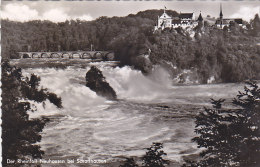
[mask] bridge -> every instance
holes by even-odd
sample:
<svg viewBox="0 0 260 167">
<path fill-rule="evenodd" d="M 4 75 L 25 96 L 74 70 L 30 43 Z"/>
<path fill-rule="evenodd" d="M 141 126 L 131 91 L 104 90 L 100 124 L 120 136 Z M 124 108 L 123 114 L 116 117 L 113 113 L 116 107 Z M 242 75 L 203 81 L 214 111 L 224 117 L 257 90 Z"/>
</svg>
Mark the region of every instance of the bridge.
<svg viewBox="0 0 260 167">
<path fill-rule="evenodd" d="M 112 51 L 63 51 L 61 52 L 18 52 L 19 56 L 19 58 L 66 58 L 71 59 L 75 58 L 84 59 L 99 59 L 110 60 L 114 60 L 114 52 Z"/>
</svg>

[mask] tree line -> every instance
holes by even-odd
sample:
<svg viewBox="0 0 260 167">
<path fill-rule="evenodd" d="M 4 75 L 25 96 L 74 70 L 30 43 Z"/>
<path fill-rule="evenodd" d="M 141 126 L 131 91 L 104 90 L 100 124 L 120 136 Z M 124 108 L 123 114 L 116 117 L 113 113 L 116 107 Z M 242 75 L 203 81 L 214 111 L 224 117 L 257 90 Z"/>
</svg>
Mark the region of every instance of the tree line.
<svg viewBox="0 0 260 167">
<path fill-rule="evenodd" d="M 260 38 L 260 20 L 258 14 L 250 21 L 244 29 L 234 23 L 222 30 L 214 28 L 205 21 L 192 30 L 195 34 L 193 38 L 187 31 L 180 28 L 154 32 L 154 26 L 157 21 L 157 17 L 164 12 L 161 10 L 148 10 L 123 17 L 101 17 L 92 21 L 87 21 L 73 20 L 57 23 L 36 20 L 22 23 L 5 20 L 2 20 L 2 56 L 7 59 L 18 57 L 17 51 L 67 51 L 90 50 L 91 46 L 96 50 L 113 50 L 118 61 L 123 65 L 131 65 L 145 73 L 149 73 L 154 65 L 160 65 L 165 66 L 170 73 L 175 74 L 182 70 L 187 69 L 194 71 L 197 80 L 201 83 L 206 83 L 211 76 L 214 76 L 216 82 L 239 82 L 248 79 L 260 79 L 260 48 L 259 44 Z M 167 13 L 175 17 L 179 15 L 177 12 L 168 10 Z M 178 69 L 167 66 L 169 63 Z M 141 55 L 149 55 L 149 59 L 146 57 Z"/>
</svg>

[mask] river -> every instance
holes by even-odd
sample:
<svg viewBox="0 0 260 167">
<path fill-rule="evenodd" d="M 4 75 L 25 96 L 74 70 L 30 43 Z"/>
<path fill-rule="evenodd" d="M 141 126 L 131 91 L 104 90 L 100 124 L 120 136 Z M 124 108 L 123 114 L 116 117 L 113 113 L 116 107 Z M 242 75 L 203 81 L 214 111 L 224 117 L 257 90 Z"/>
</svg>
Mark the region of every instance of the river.
<svg viewBox="0 0 260 167">
<path fill-rule="evenodd" d="M 29 74 L 33 73 L 41 77 L 41 86 L 56 94 L 62 98 L 63 108 L 58 109 L 47 101 L 44 107 L 42 104 L 35 104 L 39 110 L 34 113 L 29 113 L 31 118 L 43 116 L 48 116 L 51 120 L 45 127 L 42 133 L 42 139 L 39 144 L 45 152 L 44 158 L 59 159 L 101 159 L 110 162 L 120 161 L 124 157 L 128 157 L 133 156 L 140 157 L 145 154 L 144 148 L 148 147 L 154 142 L 162 142 L 164 146 L 163 150 L 167 153 L 167 159 L 177 163 L 182 163 L 184 157 L 198 154 L 197 144 L 190 141 L 195 136 L 194 129 L 195 125 L 194 120 L 195 115 L 200 111 L 202 111 L 204 106 L 210 107 L 210 98 L 225 98 L 229 101 L 237 94 L 238 90 L 242 90 L 242 84 L 220 84 L 198 85 L 174 85 L 165 70 L 160 68 L 155 69 L 151 75 L 145 77 L 141 72 L 128 67 L 113 67 L 104 62 L 98 63 L 90 63 L 85 67 L 71 66 L 65 69 L 45 68 L 29 68 L 23 69 L 23 74 L 28 76 Z M 96 65 L 102 71 L 107 81 L 115 90 L 119 99 L 118 101 L 109 101 L 102 97 L 98 96 L 85 85 L 85 77 L 86 73 L 89 69 L 90 65 Z"/>
</svg>

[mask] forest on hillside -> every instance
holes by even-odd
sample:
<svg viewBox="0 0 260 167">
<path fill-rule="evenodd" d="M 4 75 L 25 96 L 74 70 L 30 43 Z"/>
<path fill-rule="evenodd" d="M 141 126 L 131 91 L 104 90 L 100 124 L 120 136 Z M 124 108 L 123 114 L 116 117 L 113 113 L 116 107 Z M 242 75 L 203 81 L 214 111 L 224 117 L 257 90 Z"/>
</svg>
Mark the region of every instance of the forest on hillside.
<svg viewBox="0 0 260 167">
<path fill-rule="evenodd" d="M 257 14 L 247 25 L 247 29 L 243 29 L 235 24 L 220 30 L 211 26 L 205 21 L 203 26 L 200 25 L 191 31 L 196 34 L 192 37 L 189 31 L 180 28 L 154 32 L 154 27 L 158 16 L 162 14 L 163 10 L 147 10 L 135 14 L 131 14 L 125 17 L 101 17 L 95 20 L 91 21 L 70 20 L 65 22 L 55 23 L 48 21 L 42 21 L 36 20 L 22 23 L 5 20 L 2 20 L 2 56 L 4 59 L 17 58 L 17 51 L 65 51 L 90 50 L 90 46 L 93 45 L 95 50 L 113 50 L 118 61 L 123 65 L 131 65 L 145 73 L 149 73 L 152 69 L 154 65 L 160 65 L 167 69 L 173 76 L 180 73 L 184 70 L 188 70 L 192 71 L 192 79 L 196 80 L 200 83 L 207 83 L 209 78 L 213 76 L 216 82 L 239 82 L 248 79 L 260 79 L 260 34 L 260 20 Z M 173 16 L 178 16 L 177 12 L 168 10 L 167 13 Z M 149 54 L 149 58 L 144 56 Z"/>
</svg>

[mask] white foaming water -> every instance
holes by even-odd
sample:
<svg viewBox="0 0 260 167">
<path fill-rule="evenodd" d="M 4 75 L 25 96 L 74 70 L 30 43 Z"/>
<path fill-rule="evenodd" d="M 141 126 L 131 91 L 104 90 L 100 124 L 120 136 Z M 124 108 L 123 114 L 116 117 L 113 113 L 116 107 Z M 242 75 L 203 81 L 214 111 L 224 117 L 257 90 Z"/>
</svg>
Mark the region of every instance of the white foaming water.
<svg viewBox="0 0 260 167">
<path fill-rule="evenodd" d="M 97 96 L 95 92 L 92 91 L 87 87 L 81 84 L 80 85 L 81 77 L 84 77 L 84 71 L 71 69 L 67 70 L 59 70 L 47 68 L 45 69 L 35 69 L 27 70 L 23 73 L 28 76 L 29 73 L 34 73 L 42 78 L 39 86 L 46 88 L 51 92 L 55 93 L 62 98 L 62 104 L 64 108 L 62 111 L 63 114 L 74 115 L 74 114 L 79 115 L 80 113 L 71 112 L 71 111 L 84 110 L 95 110 L 100 107 L 106 106 L 106 101 L 103 97 Z M 46 105 L 47 109 L 44 112 L 60 113 L 56 107 L 47 102 Z"/>
<path fill-rule="evenodd" d="M 148 77 L 143 75 L 140 71 L 134 70 L 127 66 L 122 68 L 117 67 L 113 69 L 114 68 L 107 67 L 103 69 L 102 70 L 107 80 L 117 93 L 119 97 L 119 98 L 140 102 L 162 102 L 163 100 L 167 100 L 167 96 L 169 96 L 169 89 L 171 89 L 171 82 L 169 78 L 170 77 L 167 72 L 162 70 L 163 69 L 155 69 L 153 73 L 149 76 Z"/>
<path fill-rule="evenodd" d="M 177 104 L 204 104 L 208 101 L 210 97 L 218 97 L 223 98 L 232 96 L 237 93 L 238 86 L 230 84 L 214 85 L 176 86 L 171 86 L 171 82 L 167 73 L 161 69 L 155 69 L 154 73 L 150 76 L 145 76 L 140 72 L 127 67 L 120 68 L 118 67 L 114 68 L 97 64 L 102 71 L 106 79 L 116 92 L 120 101 L 115 102 L 107 101 L 105 98 L 98 96 L 85 85 L 85 75 L 89 68 L 85 69 L 75 68 L 68 68 L 64 70 L 58 70 L 49 68 L 43 69 L 27 69 L 22 72 L 27 75 L 33 73 L 41 77 L 41 86 L 56 94 L 62 98 L 63 109 L 58 109 L 47 101 L 45 109 L 37 103 L 38 111 L 30 116 L 35 117 L 42 115 L 52 116 L 53 120 L 44 128 L 42 141 L 40 143 L 45 152 L 47 158 L 62 158 L 79 157 L 85 159 L 105 159 L 111 161 L 123 156 L 142 156 L 146 151 L 142 149 L 148 147 L 154 142 L 163 142 L 165 147 L 164 151 L 168 153 L 167 158 L 173 161 L 180 161 L 182 156 L 197 153 L 196 144 L 191 142 L 191 138 L 195 136 L 193 132 L 194 126 L 193 119 L 189 116 L 175 108 L 165 109 L 158 107 L 157 103 Z"/>
</svg>

